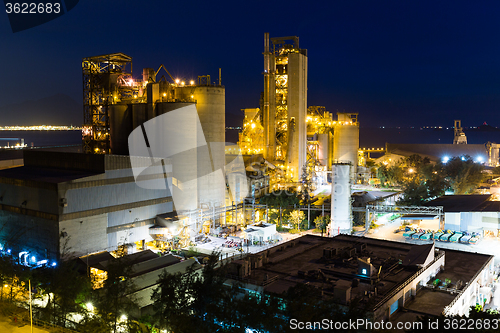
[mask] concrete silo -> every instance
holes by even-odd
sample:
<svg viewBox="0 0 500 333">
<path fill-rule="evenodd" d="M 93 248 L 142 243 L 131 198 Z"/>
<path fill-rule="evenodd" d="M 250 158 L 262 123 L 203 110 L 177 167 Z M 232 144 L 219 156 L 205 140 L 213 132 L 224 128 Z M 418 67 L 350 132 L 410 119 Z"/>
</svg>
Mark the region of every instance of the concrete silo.
<svg viewBox="0 0 500 333">
<path fill-rule="evenodd" d="M 347 163 L 334 163 L 332 166 L 332 183 L 331 206 L 331 221 L 329 229 L 330 231 L 330 236 L 334 236 L 340 233 L 351 234 L 352 228 L 351 190 L 351 164 Z"/>
<path fill-rule="evenodd" d="M 358 113 L 337 113 L 338 119 L 334 126 L 334 140 L 333 163 L 349 163 L 352 165 L 351 170 L 351 178 L 353 181 L 356 177 L 358 157 L 359 141 L 359 124 L 357 120 Z"/>
</svg>

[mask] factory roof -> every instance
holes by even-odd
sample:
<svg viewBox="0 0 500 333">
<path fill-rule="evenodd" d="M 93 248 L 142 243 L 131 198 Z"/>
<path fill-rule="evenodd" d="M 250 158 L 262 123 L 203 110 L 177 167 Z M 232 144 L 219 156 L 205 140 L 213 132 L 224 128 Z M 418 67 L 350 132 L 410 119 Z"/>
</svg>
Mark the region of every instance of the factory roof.
<svg viewBox="0 0 500 333">
<path fill-rule="evenodd" d="M 443 206 L 444 212 L 479 212 L 483 211 L 488 212 L 496 212 L 500 211 L 500 201 L 489 201 L 491 196 L 492 195 L 487 194 L 485 195 L 446 195 L 438 198 L 426 203 L 427 206 Z"/>
<path fill-rule="evenodd" d="M 253 255 L 254 259 L 267 255 L 267 263 L 260 267 L 252 269 L 249 276 L 237 278 L 251 284 L 263 286 L 265 292 L 281 294 L 297 284 L 307 284 L 322 290 L 322 294 L 327 298 L 334 298 L 342 304 L 346 304 L 350 299 L 338 299 L 338 290 L 350 290 L 351 298 L 360 297 L 363 303 L 369 301 L 377 307 L 387 301 L 393 292 L 410 280 L 416 277 L 422 265 L 426 266 L 446 255 L 444 274 L 455 282 L 459 280 L 467 283 L 492 257 L 487 255 L 451 250 L 435 250 L 433 244 L 420 246 L 404 243 L 347 235 L 340 235 L 332 238 L 307 235 Z M 446 295 L 446 304 L 436 311 L 440 313 L 456 296 Z M 368 265 L 374 266 L 370 274 L 364 275 L 359 272 Z M 374 294 L 374 284 L 378 289 Z M 423 303 L 414 305 L 423 307 Z M 433 297 L 440 297 L 437 292 Z M 379 281 L 373 284 L 374 279 Z M 252 255 L 248 258 L 252 260 Z"/>
<path fill-rule="evenodd" d="M 407 156 L 414 154 L 425 155 L 432 160 L 441 160 L 446 156 L 450 158 L 457 156 L 463 156 L 467 155 L 475 159 L 476 157 L 480 156 L 486 159 L 487 152 L 484 144 L 398 144 L 386 143 L 386 152 L 400 155 Z"/>
<path fill-rule="evenodd" d="M 55 184 L 96 175 L 99 173 L 75 170 L 71 170 L 54 168 L 44 168 L 28 166 L 22 166 L 8 169 L 0 170 L 0 183 L 9 182 L 14 179 L 15 180 L 35 181 L 45 183 L 51 183 Z"/>
</svg>

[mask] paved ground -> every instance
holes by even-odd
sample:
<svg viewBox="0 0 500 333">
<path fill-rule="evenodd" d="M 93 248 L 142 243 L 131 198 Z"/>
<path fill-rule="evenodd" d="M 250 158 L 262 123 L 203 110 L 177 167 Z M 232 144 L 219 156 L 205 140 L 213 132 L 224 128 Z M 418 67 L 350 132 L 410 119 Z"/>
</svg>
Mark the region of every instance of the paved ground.
<svg viewBox="0 0 500 333">
<path fill-rule="evenodd" d="M 30 325 L 28 324 L 21 327 L 19 327 L 21 323 L 15 323 L 9 318 L 4 317 L 0 317 L 0 332 L 5 333 L 31 333 Z M 51 331 L 38 328 L 34 326 L 33 329 L 33 333 L 50 333 Z"/>
</svg>

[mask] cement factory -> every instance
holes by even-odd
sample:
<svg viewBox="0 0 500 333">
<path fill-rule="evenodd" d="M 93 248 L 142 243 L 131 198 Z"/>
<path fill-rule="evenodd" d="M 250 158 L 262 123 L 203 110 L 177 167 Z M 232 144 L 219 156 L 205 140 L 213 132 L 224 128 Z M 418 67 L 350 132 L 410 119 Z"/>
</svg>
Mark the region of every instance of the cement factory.
<svg viewBox="0 0 500 333">
<path fill-rule="evenodd" d="M 307 106 L 308 58 L 306 49 L 302 49 L 296 36 L 271 38 L 267 32 L 264 36 L 263 90 L 259 108 L 246 108 L 238 144 L 225 143 L 225 88 L 222 84 L 222 71 L 214 81 L 209 75 L 186 79 L 173 77 L 163 63 L 156 68 L 143 68 L 141 78 L 132 76 L 132 57 L 119 53 L 82 58 L 84 116 L 82 144 L 78 152 L 24 150 L 24 166 L 0 170 L 0 196 L 2 220 L 6 222 L 2 234 L 4 241 L 0 246 L 15 252 L 32 254 L 31 265 L 58 260 L 68 248 L 75 257 L 103 251 L 123 251 L 130 253 L 147 249 L 162 251 L 184 248 L 208 241 L 208 235 L 227 235 L 242 231 L 241 243 L 276 241 L 276 228 L 268 228 L 268 206 L 258 204 L 258 198 L 270 192 L 284 190 L 301 193 L 303 173 L 312 174 L 314 186 L 327 188 L 331 201 L 326 210 L 331 211 L 330 236 L 352 232 L 351 186 L 366 183 L 370 176 L 365 164 L 372 153 L 385 153 L 380 161 L 406 156 L 410 152 L 428 155 L 439 161 L 444 153 L 454 156 L 470 151 L 490 165 L 498 165 L 498 145 L 490 142 L 489 146 L 468 144 L 459 121 L 456 125 L 455 143 L 447 145 L 388 145 L 384 148 L 360 148 L 358 112 L 338 112 L 334 115 L 322 106 Z"/>
<path fill-rule="evenodd" d="M 265 32 L 263 50 L 263 91 L 256 107 L 242 109 L 244 117 L 237 143 L 226 143 L 225 88 L 220 67 L 215 81 L 209 74 L 186 79 L 173 77 L 164 64 L 142 70 L 142 77 L 132 76 L 132 56 L 120 53 L 86 57 L 82 59 L 83 107 L 82 146 L 39 149 L 8 149 L 9 161 L 0 161 L 0 254 L 13 257 L 19 264 L 31 267 L 57 266 L 59 261 L 71 259 L 92 277 L 93 289 L 101 289 L 106 279 L 109 265 L 119 257 L 127 257 L 133 272 L 129 278 L 136 284 L 126 296 L 137 301 L 136 308 L 130 314 L 137 318 L 152 311 L 152 292 L 158 287 L 158 277 L 164 272 L 181 273 L 202 267 L 204 259 L 215 250 L 228 264 L 227 281 L 235 281 L 255 293 L 281 293 L 300 283 L 310 285 L 341 306 L 348 306 L 355 297 L 374 304 L 368 311 L 375 319 L 386 320 L 401 307 L 411 305 L 420 289 L 428 288 L 458 267 L 460 274 L 452 289 L 430 295 L 438 305 L 431 314 L 465 314 L 471 305 L 488 303 L 492 293 L 490 286 L 496 273 L 492 256 L 446 249 L 435 250 L 436 244 L 403 243 L 365 237 L 374 219 L 391 215 L 402 221 L 415 220 L 438 224 L 436 232 L 413 230 L 404 234 L 406 238 L 452 235 L 478 240 L 480 233 L 500 237 L 500 201 L 490 201 L 490 194 L 445 196 L 429 201 L 433 206 L 397 206 L 394 199 L 403 192 L 399 188 L 389 195 L 373 184 L 375 163 L 381 167 L 395 165 L 415 154 L 434 163 L 445 163 L 453 157 L 470 156 L 476 162 L 492 168 L 499 165 L 499 143 L 469 144 L 460 120 L 454 120 L 454 135 L 449 144 L 414 144 L 386 143 L 385 147 L 360 148 L 360 125 L 358 112 L 329 112 L 325 106 L 308 105 L 308 55 L 296 36 L 272 38 Z M 320 235 L 302 235 L 296 240 L 304 221 L 311 230 L 312 212 L 326 224 Z M 264 200 L 283 194 L 295 198 L 295 203 L 277 207 Z M 289 220 L 281 224 L 285 209 L 304 217 L 294 227 Z M 366 213 L 362 221 L 356 220 L 357 234 L 353 224 L 358 212 Z M 305 192 L 310 198 L 299 203 L 298 197 Z M 279 224 L 272 223 L 271 214 L 279 216 Z M 364 205 L 357 205 L 357 199 L 364 199 Z"/>
</svg>

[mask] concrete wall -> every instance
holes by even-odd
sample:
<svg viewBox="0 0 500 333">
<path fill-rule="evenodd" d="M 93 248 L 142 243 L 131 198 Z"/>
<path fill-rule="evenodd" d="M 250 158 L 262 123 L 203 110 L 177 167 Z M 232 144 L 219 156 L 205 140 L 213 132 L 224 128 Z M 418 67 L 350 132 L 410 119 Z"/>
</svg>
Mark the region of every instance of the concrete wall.
<svg viewBox="0 0 500 333">
<path fill-rule="evenodd" d="M 400 302 L 398 307 L 400 308 L 410 300 L 412 295 L 416 295 L 417 288 L 419 284 L 424 285 L 429 281 L 431 276 L 435 276 L 445 264 L 445 256 L 442 256 L 433 263 L 412 280 L 408 284 L 402 288 L 394 295 L 390 298 L 379 308 L 374 312 L 374 321 L 378 321 L 385 320 L 389 319 L 390 310 L 390 306 L 396 301 Z M 438 256 L 438 252 L 434 255 Z"/>
<path fill-rule="evenodd" d="M 108 224 L 107 218 L 107 214 L 101 214 L 84 218 L 80 218 L 59 222 L 59 228 L 61 237 L 60 244 L 60 249 L 61 253 L 67 253 L 74 256 L 81 256 L 107 249 L 108 245 L 106 232 Z"/>
<path fill-rule="evenodd" d="M 446 212 L 445 215 L 445 228 L 454 231 L 459 231 L 478 232 L 482 233 L 486 230 L 495 231 L 495 235 L 500 229 L 500 212 Z"/>
<path fill-rule="evenodd" d="M 37 260 L 45 259 L 58 260 L 59 227 L 56 221 L 28 215 L 0 210 L 0 244 L 6 249 L 11 249 L 13 256 L 22 251 L 27 251 L 38 258 Z"/>
</svg>

